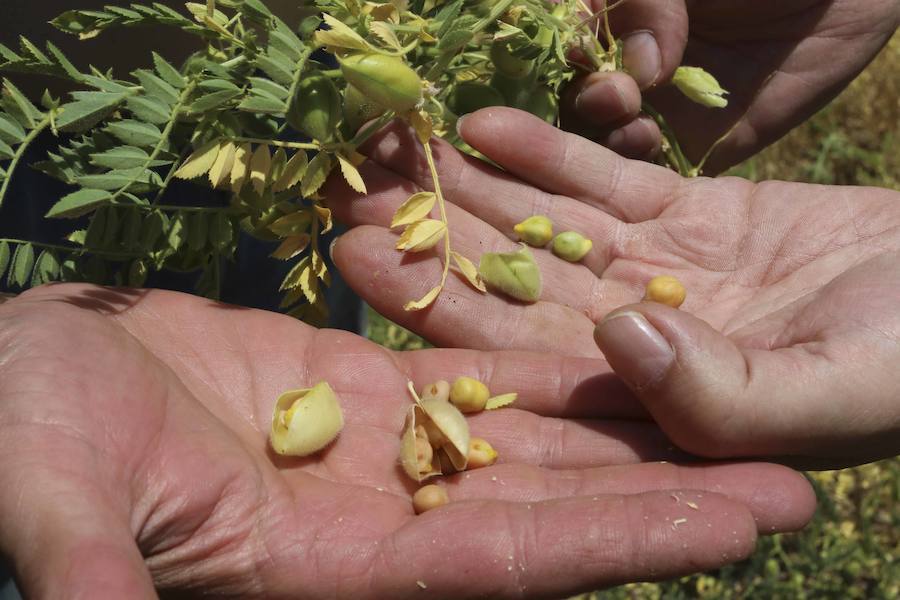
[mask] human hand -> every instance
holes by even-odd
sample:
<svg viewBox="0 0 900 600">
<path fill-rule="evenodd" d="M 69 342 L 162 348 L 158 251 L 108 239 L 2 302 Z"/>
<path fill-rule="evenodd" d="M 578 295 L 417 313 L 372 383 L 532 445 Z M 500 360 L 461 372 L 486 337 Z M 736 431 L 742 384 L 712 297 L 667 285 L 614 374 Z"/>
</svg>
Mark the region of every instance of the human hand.
<svg viewBox="0 0 900 600">
<path fill-rule="evenodd" d="M 544 278 L 542 300 L 530 305 L 476 292 L 457 277 L 429 310 L 407 313 L 401 308 L 406 300 L 419 297 L 433 284 L 438 260 L 433 254 L 410 256 L 393 251 L 395 236 L 385 227 L 397 206 L 416 188 L 429 186 L 429 177 L 409 132 L 395 124 L 373 142 L 364 172 L 373 194 L 359 199 L 348 193 L 333 207 L 344 221 L 361 226 L 344 235 L 334 247 L 334 259 L 353 287 L 381 313 L 441 345 L 496 349 L 537 350 L 562 356 L 601 357 L 591 333 L 598 322 L 598 341 L 610 364 L 627 383 L 672 440 L 684 450 L 707 457 L 792 456 L 798 465 L 822 467 L 872 460 L 900 452 L 900 369 L 900 194 L 886 190 L 767 182 L 757 185 L 739 178 L 687 179 L 660 167 L 622 158 L 579 137 L 566 134 L 512 109 L 487 109 L 465 118 L 460 130 L 468 143 L 511 173 L 505 173 L 437 143 L 438 169 L 447 199 L 454 249 L 476 261 L 483 252 L 515 250 L 513 225 L 536 213 L 550 216 L 558 231 L 577 230 L 594 241 L 593 249 L 580 264 L 566 263 L 544 250 L 533 251 Z M 685 285 L 689 294 L 682 311 L 655 304 L 638 304 L 648 279 L 661 274 L 676 275 Z M 619 306 L 628 318 L 602 320 Z"/>
<path fill-rule="evenodd" d="M 595 73 L 577 82 L 567 94 L 567 127 L 584 134 L 629 157 L 644 158 L 659 149 L 660 129 L 649 117 L 639 115 L 641 90 L 647 90 L 647 100 L 667 118 L 687 156 L 696 164 L 716 140 L 741 121 L 707 161 L 704 172 L 715 174 L 743 160 L 786 134 L 833 98 L 867 65 L 900 24 L 900 5 L 892 0 L 867 0 L 861 3 L 844 0 L 729 1 L 679 0 L 630 0 L 609 12 L 613 32 L 624 39 L 624 62 L 634 80 L 621 73 Z M 707 108 L 691 102 L 671 86 L 664 86 L 680 64 L 703 67 L 715 76 L 729 93 L 726 109 Z M 605 0 L 594 0 L 593 5 L 600 10 Z"/>
<path fill-rule="evenodd" d="M 781 466 L 759 464 L 677 466 L 670 463 L 632 464 L 678 456 L 654 425 L 627 419 L 641 411 L 633 402 L 585 403 L 610 382 L 595 379 L 596 360 L 549 361 L 536 354 L 437 350 L 395 354 L 348 333 L 313 329 L 285 316 L 233 307 L 171 292 L 116 290 L 83 285 L 57 285 L 34 289 L 0 307 L 0 553 L 12 559 L 22 591 L 30 598 L 153 598 L 155 586 L 170 596 L 181 592 L 253 598 L 305 597 L 401 598 L 422 596 L 421 581 L 431 597 L 554 597 L 629 580 L 668 577 L 741 559 L 751 551 L 757 533 L 799 528 L 811 517 L 813 498 L 805 479 Z M 477 415 L 470 420 L 473 432 L 490 440 L 502 456 L 499 464 L 446 479 L 451 505 L 415 517 L 409 500 L 415 487 L 398 467 L 399 436 L 409 402 L 405 389 L 408 377 L 419 385 L 464 373 L 481 377 L 496 390 L 521 392 L 517 407 Z M 274 398 L 287 389 L 307 386 L 319 380 L 329 380 L 341 400 L 347 425 L 335 443 L 314 458 L 290 460 L 274 456 L 266 447 Z"/>
</svg>

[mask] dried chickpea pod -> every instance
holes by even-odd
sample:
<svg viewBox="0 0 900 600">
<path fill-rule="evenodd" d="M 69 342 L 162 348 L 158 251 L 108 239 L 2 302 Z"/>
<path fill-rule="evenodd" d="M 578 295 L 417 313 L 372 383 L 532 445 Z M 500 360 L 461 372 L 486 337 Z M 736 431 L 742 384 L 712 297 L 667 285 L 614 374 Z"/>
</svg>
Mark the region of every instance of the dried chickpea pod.
<svg viewBox="0 0 900 600">
<path fill-rule="evenodd" d="M 444 380 L 440 380 L 427 386 L 422 390 L 421 397 L 422 400 L 431 399 L 440 399 L 446 401 L 449 399 L 450 389 L 450 384 Z"/>
<path fill-rule="evenodd" d="M 414 407 L 417 422 L 422 423 L 429 432 L 429 442 L 436 447 L 435 440 L 431 438 L 428 422 L 430 421 L 440 433 L 443 442 L 439 447 L 447 454 L 456 470 L 465 470 L 470 440 L 469 427 L 464 415 L 451 403 L 438 399 L 421 400 L 418 405 Z"/>
<path fill-rule="evenodd" d="M 498 457 L 496 450 L 485 440 L 481 438 L 471 438 L 468 456 L 468 461 L 467 470 L 475 469 L 489 466 L 495 463 Z"/>
<path fill-rule="evenodd" d="M 437 485 L 431 484 L 422 487 L 413 494 L 412 501 L 414 510 L 416 514 L 421 514 L 429 510 L 445 505 L 449 503 L 449 497 L 445 489 Z"/>
<path fill-rule="evenodd" d="M 336 438 L 344 424 L 342 412 L 337 397 L 327 382 L 320 382 L 310 389 L 289 391 L 281 395 L 275 403 L 270 435 L 270 442 L 275 452 L 281 455 L 298 456 L 307 456 L 321 450 Z"/>
<path fill-rule="evenodd" d="M 450 390 L 450 402 L 459 409 L 462 413 L 473 413 L 483 411 L 490 396 L 490 392 L 486 385 L 475 379 L 468 377 L 459 377 L 454 382 Z"/>
<path fill-rule="evenodd" d="M 435 455 L 428 439 L 425 427 L 418 423 L 421 417 L 415 406 L 411 406 L 406 418 L 406 425 L 401 438 L 400 460 L 401 465 L 408 476 L 415 481 L 420 482 L 428 478 L 442 473 L 438 459 Z"/>
<path fill-rule="evenodd" d="M 665 275 L 655 277 L 649 281 L 646 287 L 643 301 L 650 301 L 665 304 L 674 308 L 680 307 L 683 303 L 686 297 L 686 290 L 682 283 L 676 278 L 672 276 Z"/>
<path fill-rule="evenodd" d="M 553 240 L 552 251 L 557 256 L 570 262 L 578 262 L 591 250 L 593 245 L 591 240 L 584 238 L 581 234 L 572 231 L 569 231 L 558 234 Z"/>
<path fill-rule="evenodd" d="M 514 226 L 514 230 L 521 240 L 531 246 L 538 247 L 542 247 L 548 244 L 553 238 L 553 224 L 551 220 L 545 216 L 541 215 L 536 215 L 526 219 L 520 223 Z"/>
</svg>

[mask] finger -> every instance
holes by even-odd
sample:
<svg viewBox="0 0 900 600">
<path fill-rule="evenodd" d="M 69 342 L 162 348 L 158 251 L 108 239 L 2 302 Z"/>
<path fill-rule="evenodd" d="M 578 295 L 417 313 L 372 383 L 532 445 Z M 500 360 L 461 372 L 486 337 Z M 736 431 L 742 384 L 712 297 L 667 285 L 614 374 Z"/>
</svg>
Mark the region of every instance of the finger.
<svg viewBox="0 0 900 600">
<path fill-rule="evenodd" d="M 610 26 L 615 37 L 623 40 L 622 59 L 626 72 L 634 78 L 639 88 L 643 90 L 669 80 L 681 63 L 688 37 L 688 17 L 685 3 L 681 0 L 631 0 L 609 11 Z M 594 0 L 594 9 L 601 9 L 613 3 L 603 0 Z"/>
<path fill-rule="evenodd" d="M 598 241 L 579 263 L 571 263 L 553 256 L 549 250 L 533 248 L 532 252 L 541 272 L 543 283 L 542 300 L 572 307 L 596 321 L 617 306 L 632 301 L 640 296 L 641 291 L 637 286 L 614 279 L 598 279 L 595 274 L 603 273 L 611 260 L 609 236 L 605 227 L 592 227 L 583 222 L 576 226 L 570 214 L 568 219 L 556 224 L 559 232 L 576 228 L 588 238 Z M 375 164 L 367 162 L 359 169 L 371 184 L 370 192 L 364 196 L 354 192 L 342 181 L 329 181 L 331 205 L 337 217 L 352 226 L 369 225 L 389 226 L 395 212 L 413 191 L 405 180 Z M 519 244 L 512 241 L 514 221 L 506 225 L 509 233 L 504 234 L 491 225 L 456 205 L 447 205 L 447 215 L 451 230 L 452 248 L 477 264 L 480 256 L 487 252 L 511 252 L 519 249 Z M 385 232 L 384 244 L 395 248 L 396 236 Z M 534 214 L 520 209 L 512 212 L 523 219 Z M 371 247 L 358 244 L 353 250 L 369 254 Z M 495 206 L 484 211 L 496 214 L 503 208 Z M 410 260 L 399 254 L 393 259 L 403 261 Z M 403 269 L 391 273 L 391 277 L 403 274 Z M 420 296 L 433 287 L 433 283 L 421 292 Z M 415 260 L 434 255 L 430 252 Z M 367 276 L 361 281 L 369 281 Z"/>
<path fill-rule="evenodd" d="M 879 426 L 871 427 L 872 418 L 868 414 L 849 422 L 843 415 L 855 413 L 854 407 L 878 395 L 878 380 L 865 372 L 836 363 L 828 349 L 827 333 L 806 334 L 800 342 L 759 339 L 744 348 L 694 316 L 660 304 L 644 303 L 618 309 L 596 327 L 595 339 L 616 372 L 634 392 L 676 444 L 695 454 L 713 457 L 756 456 L 856 456 L 879 452 Z M 874 348 L 867 354 L 874 365 L 889 359 Z M 820 311 L 814 310 L 808 319 L 821 319 Z M 866 339 L 847 341 L 848 345 L 864 344 Z M 860 450 L 859 439 L 870 441 Z"/>
<path fill-rule="evenodd" d="M 595 72 L 577 80 L 566 89 L 561 100 L 561 119 L 565 128 L 579 132 L 584 126 L 604 128 L 609 128 L 626 124 L 637 117 L 641 109 L 641 94 L 634 80 L 626 74 L 618 72 Z"/>
<path fill-rule="evenodd" d="M 516 224 L 535 214 L 545 215 L 552 220 L 557 231 L 575 230 L 596 241 L 594 248 L 581 262 L 599 274 L 609 262 L 616 246 L 624 233 L 618 220 L 578 200 L 542 191 L 540 184 L 528 185 L 477 159 L 463 155 L 444 141 L 433 138 L 434 155 L 444 197 L 451 203 L 491 226 L 510 240 L 518 240 L 513 228 Z M 390 221 L 387 205 L 391 212 L 417 188 L 409 188 L 410 181 L 420 189 L 433 190 L 433 183 L 421 147 L 408 126 L 395 122 L 374 136 L 366 150 L 370 158 L 384 168 L 363 165 L 361 170 L 367 181 L 372 180 L 369 192 L 377 194 L 373 199 L 360 202 L 359 195 L 350 193 L 348 187 L 337 177 L 329 181 L 326 190 L 330 198 L 336 198 L 335 209 L 353 224 L 372 223 L 370 213 L 376 202 L 390 197 L 377 222 L 384 225 Z M 392 180 L 386 170 L 400 177 Z M 353 209 L 344 214 L 344 207 Z"/>
<path fill-rule="evenodd" d="M 655 218 L 660 214 L 682 181 L 679 175 L 660 166 L 624 159 L 613 152 L 578 136 L 566 133 L 524 112 L 506 108 L 494 107 L 471 113 L 459 122 L 458 129 L 467 143 L 521 179 L 548 192 L 575 198 L 592 207 L 628 223 L 635 223 Z M 596 213 L 587 222 L 600 218 Z"/>
<path fill-rule="evenodd" d="M 627 124 L 612 131 L 600 142 L 605 146 L 625 157 L 643 160 L 651 160 L 659 151 L 662 138 L 659 127 L 653 119 L 645 116 L 636 119 Z"/>
<path fill-rule="evenodd" d="M 532 304 L 511 302 L 492 294 L 482 294 L 474 290 L 458 276 L 450 275 L 444 290 L 430 308 L 420 311 L 406 311 L 402 308 L 408 301 L 422 297 L 439 281 L 440 259 L 435 256 L 418 256 L 399 253 L 394 248 L 395 236 L 382 228 L 358 227 L 340 237 L 332 250 L 335 263 L 351 286 L 379 313 L 405 327 L 415 331 L 437 345 L 454 347 L 476 347 L 487 350 L 494 349 L 540 350 L 561 353 L 566 356 L 598 357 L 599 353 L 591 339 L 592 320 L 581 312 L 560 304 L 542 301 Z"/>
<path fill-rule="evenodd" d="M 814 491 L 803 475 L 787 467 L 765 463 L 697 464 L 687 466 L 662 462 L 622 466 L 558 470 L 527 464 L 500 464 L 459 474 L 448 481 L 448 492 L 452 500 L 494 499 L 518 502 L 537 502 L 551 499 L 609 493 L 630 494 L 652 491 L 687 489 L 722 494 L 745 505 L 753 515 L 760 533 L 773 533 L 799 530 L 809 521 L 815 510 L 816 500 Z M 702 508 L 702 501 L 687 504 L 695 512 Z M 684 502 L 680 495 L 672 494 L 674 503 Z"/>
<path fill-rule="evenodd" d="M 378 562 L 387 567 L 370 583 L 374 589 L 390 589 L 393 596 L 420 596 L 422 586 L 437 596 L 460 598 L 487 597 L 495 598 L 562 597 L 628 581 L 670 577 L 689 572 L 714 568 L 747 557 L 754 547 L 757 532 L 751 514 L 742 504 L 715 494 L 682 494 L 685 501 L 703 501 L 704 512 L 692 511 L 685 503 L 675 504 L 669 492 L 651 492 L 635 495 L 608 495 L 559 499 L 531 504 L 487 501 L 453 503 L 415 518 L 413 526 L 401 528 L 380 547 Z"/>
<path fill-rule="evenodd" d="M 25 458 L 14 468 L 3 467 L 2 489 L 6 491 L 0 498 L 0 514 L 5 515 L 0 524 L 0 550 L 13 561 L 20 590 L 26 598 L 156 598 L 152 580 L 135 543 L 127 518 L 119 508 L 83 478 L 73 482 L 66 472 L 37 471 Z"/>
<path fill-rule="evenodd" d="M 566 356 L 562 353 L 552 353 L 532 351 L 483 351 L 439 348 L 398 354 L 397 358 L 418 391 L 439 380 L 445 380 L 452 384 L 457 377 L 468 376 L 485 383 L 492 395 L 517 393 L 516 408 L 547 417 L 594 419 L 647 419 L 648 415 L 642 405 L 602 359 Z"/>
</svg>

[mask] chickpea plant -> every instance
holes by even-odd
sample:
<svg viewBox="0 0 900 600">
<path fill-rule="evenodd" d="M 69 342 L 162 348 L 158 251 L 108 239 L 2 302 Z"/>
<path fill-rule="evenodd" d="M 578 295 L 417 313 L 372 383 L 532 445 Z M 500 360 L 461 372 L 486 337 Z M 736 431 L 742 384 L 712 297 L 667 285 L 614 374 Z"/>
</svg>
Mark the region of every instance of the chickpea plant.
<svg viewBox="0 0 900 600">
<path fill-rule="evenodd" d="M 331 283 L 319 239 L 334 226 L 323 184 L 330 176 L 343 177 L 351 188 L 364 195 L 367 185 L 358 168 L 365 159 L 358 149 L 378 128 L 397 117 L 414 129 L 432 177 L 431 188 L 412 195 L 398 210 L 391 225 L 399 230 L 398 251 L 431 252 L 440 247 L 444 267 L 432 290 L 406 304 L 406 310 L 423 310 L 439 296 L 453 263 L 476 290 L 486 291 L 486 284 L 528 302 L 540 298 L 540 274 L 529 251 L 480 257 L 481 268 L 453 249 L 446 208 L 431 146 L 436 135 L 470 152 L 453 127 L 459 115 L 492 105 L 516 106 L 556 124 L 560 89 L 580 72 L 621 70 L 621 43 L 611 35 L 607 15 L 616 5 L 594 12 L 581 0 L 400 0 L 320 0 L 308 4 L 302 21 L 288 24 L 274 15 L 262 0 L 211 0 L 186 3 L 182 11 L 152 2 L 64 12 L 51 24 L 84 40 L 110 29 L 149 25 L 176 28 L 203 39 L 205 47 L 179 66 L 154 53 L 145 67 L 122 79 L 96 65 L 81 71 L 52 43 L 42 47 L 24 38 L 16 49 L 0 45 L 0 71 L 44 74 L 65 79 L 78 89 L 67 98 L 27 98 L 10 79 L 3 79 L 0 100 L 0 206 L 4 201 L 38 136 L 56 136 L 56 147 L 31 167 L 72 187 L 47 212 L 48 219 L 73 219 L 73 232 L 57 243 L 0 238 L 0 276 L 7 275 L 10 286 L 22 288 L 60 279 L 142 286 L 151 271 L 168 270 L 197 273 L 197 293 L 219 296 L 223 261 L 234 259 L 241 233 L 278 244 L 271 257 L 293 265 L 280 287 L 287 313 L 316 323 L 327 314 L 322 290 Z M 724 92 L 711 75 L 693 67 L 680 69 L 673 83 L 689 97 L 711 107 L 725 106 Z M 695 176 L 703 166 L 689 164 L 662 117 L 647 107 L 667 136 L 661 163 Z M 180 180 L 219 191 L 218 200 L 171 203 L 171 188 Z M 591 243 L 571 231 L 557 236 L 552 248 L 566 260 L 581 260 Z M 518 232 L 527 243 L 544 246 L 552 239 L 546 223 L 531 222 Z M 569 60 L 576 49 L 581 62 Z"/>
</svg>

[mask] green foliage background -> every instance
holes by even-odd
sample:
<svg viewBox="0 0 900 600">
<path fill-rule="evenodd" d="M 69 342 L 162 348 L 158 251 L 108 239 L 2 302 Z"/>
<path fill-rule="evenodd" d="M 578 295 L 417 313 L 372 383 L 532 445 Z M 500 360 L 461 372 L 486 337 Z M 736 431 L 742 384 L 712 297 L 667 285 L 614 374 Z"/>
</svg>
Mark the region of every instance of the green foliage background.
<svg viewBox="0 0 900 600">
<path fill-rule="evenodd" d="M 769 599 L 856 599 L 875 600 L 900 598 L 900 457 L 856 468 L 808 474 L 819 497 L 819 509 L 812 523 L 803 532 L 761 538 L 755 554 L 748 560 L 716 571 L 661 583 L 633 584 L 580 596 L 578 600 L 715 598 L 720 599 L 764 598 Z M 730 173 L 754 180 L 776 179 L 825 184 L 869 185 L 900 189 L 900 37 L 896 35 L 875 61 L 831 104 L 772 147 L 733 169 Z M 428 345 L 420 338 L 372 313 L 369 334 L 372 339 L 394 349 L 418 349 Z"/>
</svg>

